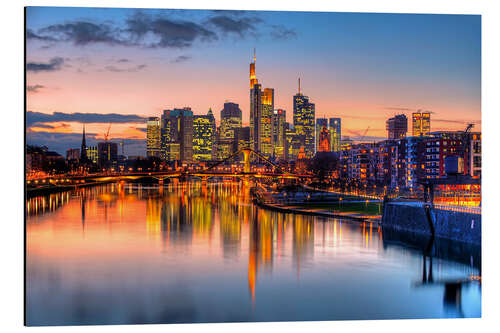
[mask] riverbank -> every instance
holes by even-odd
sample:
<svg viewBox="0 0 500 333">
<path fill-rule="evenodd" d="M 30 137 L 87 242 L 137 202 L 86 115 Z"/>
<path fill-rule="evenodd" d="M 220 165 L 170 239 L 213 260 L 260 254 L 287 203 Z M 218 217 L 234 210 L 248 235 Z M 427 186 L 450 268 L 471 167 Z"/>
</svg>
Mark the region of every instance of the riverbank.
<svg viewBox="0 0 500 333">
<path fill-rule="evenodd" d="M 313 197 L 314 193 L 303 194 L 301 193 L 294 193 L 293 198 L 288 198 L 288 200 L 279 200 L 277 196 L 264 189 L 258 188 L 253 188 L 251 192 L 254 198 L 254 203 L 259 206 L 267 209 L 281 212 L 306 215 L 311 215 L 332 218 L 348 219 L 353 221 L 377 224 L 381 223 L 381 215 L 375 214 L 365 214 L 352 211 L 335 211 L 317 207 L 322 205 L 326 206 L 338 204 L 343 200 L 336 195 L 336 201 L 332 201 L 333 198 L 323 198 L 324 193 L 317 193 L 321 196 L 321 200 L 317 200 Z M 358 201 L 345 201 L 346 206 L 351 203 L 357 204 Z M 359 201 L 365 203 L 367 201 Z"/>
<path fill-rule="evenodd" d="M 106 184 L 116 182 L 114 181 L 102 181 L 98 182 L 94 182 L 66 185 L 50 185 L 35 187 L 26 187 L 26 197 L 29 198 L 51 194 L 70 191 L 79 188 L 84 188 L 89 187 Z"/>
</svg>

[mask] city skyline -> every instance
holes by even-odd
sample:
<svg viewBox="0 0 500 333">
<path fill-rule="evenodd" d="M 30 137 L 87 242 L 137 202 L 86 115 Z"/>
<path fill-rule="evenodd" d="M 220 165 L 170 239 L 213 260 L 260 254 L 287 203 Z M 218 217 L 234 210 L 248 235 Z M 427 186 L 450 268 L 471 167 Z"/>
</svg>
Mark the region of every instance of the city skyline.
<svg viewBox="0 0 500 333">
<path fill-rule="evenodd" d="M 297 92 L 297 78 L 301 77 L 303 93 L 316 105 L 316 118 L 342 118 L 342 136 L 359 137 L 370 127 L 366 138 L 377 140 L 386 137 L 385 123 L 388 118 L 403 112 L 411 120 L 411 113 L 419 109 L 432 111 L 432 130 L 463 130 L 467 122 L 475 122 L 475 130 L 480 130 L 480 17 L 471 15 L 378 14 L 284 12 L 146 10 L 120 9 L 29 7 L 27 11 L 27 144 L 57 144 L 53 149 L 60 152 L 80 146 L 82 127 L 85 122 L 89 145 L 102 138 L 111 122 L 110 138 L 118 141 L 125 140 L 128 155 L 145 154 L 146 119 L 152 116 L 159 117 L 164 109 L 191 107 L 195 115 L 205 115 L 211 107 L 220 126 L 220 112 L 225 102 L 238 103 L 242 111 L 243 125 L 249 126 L 248 69 L 253 49 L 257 47 L 256 76 L 263 87 L 272 87 L 274 91 L 274 109 L 285 109 L 288 123 L 293 121 L 293 97 Z M 305 23 L 315 20 L 314 34 Z M 146 31 L 138 32 L 139 22 Z M 396 52 L 386 52 L 389 45 Z"/>
</svg>

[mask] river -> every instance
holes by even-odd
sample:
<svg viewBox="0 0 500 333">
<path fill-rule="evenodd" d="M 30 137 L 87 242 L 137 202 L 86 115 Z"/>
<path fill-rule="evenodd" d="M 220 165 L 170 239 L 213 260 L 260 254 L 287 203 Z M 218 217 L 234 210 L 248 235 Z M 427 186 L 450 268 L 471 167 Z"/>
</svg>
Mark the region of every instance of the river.
<svg viewBox="0 0 500 333">
<path fill-rule="evenodd" d="M 481 286 L 479 282 L 455 284 L 449 282 L 480 274 L 480 254 L 461 251 L 459 258 L 441 254 L 433 258 L 424 257 L 423 250 L 391 236 L 391 240 L 385 239 L 383 229 L 375 225 L 325 218 L 268 211 L 252 204 L 248 186 L 241 183 L 224 182 L 204 183 L 195 181 L 182 183 L 176 181 L 166 186 L 116 183 L 29 199 L 26 204 L 26 315 L 28 325 L 74 325 L 158 323 L 277 321 L 481 317 Z"/>
</svg>

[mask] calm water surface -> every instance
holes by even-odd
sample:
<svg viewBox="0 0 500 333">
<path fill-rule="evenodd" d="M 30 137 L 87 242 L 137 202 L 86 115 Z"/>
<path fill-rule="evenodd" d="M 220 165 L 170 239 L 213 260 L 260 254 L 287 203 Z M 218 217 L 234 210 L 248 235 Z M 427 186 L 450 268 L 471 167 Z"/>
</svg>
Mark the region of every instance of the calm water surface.
<svg viewBox="0 0 500 333">
<path fill-rule="evenodd" d="M 450 283 L 479 273 L 477 256 L 460 250 L 460 258 L 451 260 L 446 249 L 438 256 L 425 258 L 421 249 L 396 238 L 387 239 L 385 231 L 378 227 L 341 220 L 280 213 L 260 209 L 251 203 L 248 187 L 237 183 L 209 183 L 194 182 L 170 184 L 162 188 L 153 185 L 114 184 L 30 199 L 27 203 L 26 309 L 28 325 L 52 325 L 263 321 L 465 317 L 481 317 L 481 286 L 477 282 L 461 285 Z"/>
</svg>

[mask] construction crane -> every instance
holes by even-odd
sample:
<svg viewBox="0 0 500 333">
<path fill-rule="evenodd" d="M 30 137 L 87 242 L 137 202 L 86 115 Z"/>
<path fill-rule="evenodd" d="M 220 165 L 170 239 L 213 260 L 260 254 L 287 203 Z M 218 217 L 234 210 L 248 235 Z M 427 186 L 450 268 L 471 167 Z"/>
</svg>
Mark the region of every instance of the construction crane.
<svg viewBox="0 0 500 333">
<path fill-rule="evenodd" d="M 109 138 L 110 128 L 111 128 L 111 124 L 110 122 L 106 133 L 104 136 L 104 141 L 107 142 Z"/>
<path fill-rule="evenodd" d="M 368 126 L 361 137 L 360 137 L 359 141 L 363 141 L 363 140 L 366 136 L 370 128 L 370 126 Z"/>
</svg>

